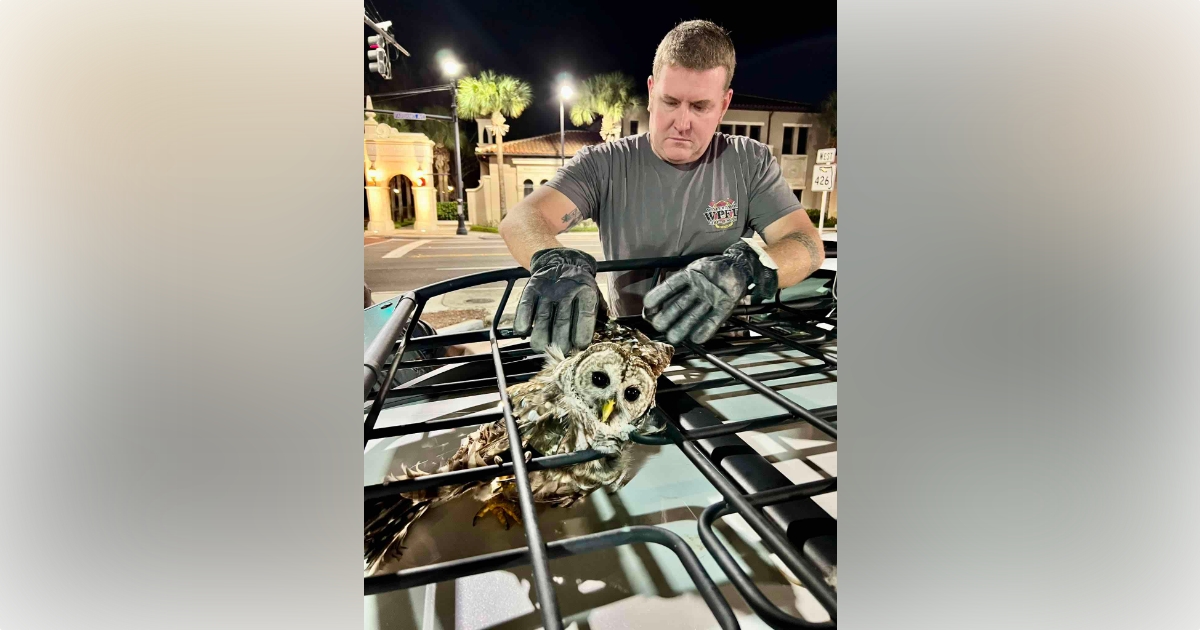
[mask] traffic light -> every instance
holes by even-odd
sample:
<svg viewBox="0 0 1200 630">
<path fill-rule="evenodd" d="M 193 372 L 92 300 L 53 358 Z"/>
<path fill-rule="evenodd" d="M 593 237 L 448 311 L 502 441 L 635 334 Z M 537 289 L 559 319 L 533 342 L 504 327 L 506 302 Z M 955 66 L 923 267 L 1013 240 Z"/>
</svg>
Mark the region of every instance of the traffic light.
<svg viewBox="0 0 1200 630">
<path fill-rule="evenodd" d="M 392 79 L 390 57 L 387 48 L 387 40 L 381 35 L 378 34 L 367 37 L 368 48 L 367 57 L 370 71 L 378 73 L 384 79 Z M 376 24 L 386 32 L 390 30 L 391 22 L 383 22 Z"/>
</svg>

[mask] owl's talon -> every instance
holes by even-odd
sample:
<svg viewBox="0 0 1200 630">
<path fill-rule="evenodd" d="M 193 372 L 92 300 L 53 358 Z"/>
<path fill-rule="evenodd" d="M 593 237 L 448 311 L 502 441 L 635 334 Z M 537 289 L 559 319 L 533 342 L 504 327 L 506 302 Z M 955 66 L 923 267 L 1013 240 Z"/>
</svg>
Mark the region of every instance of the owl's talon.
<svg viewBox="0 0 1200 630">
<path fill-rule="evenodd" d="M 524 459 L 525 463 L 529 463 L 531 461 L 532 455 L 531 451 L 526 450 L 524 453 Z"/>
<path fill-rule="evenodd" d="M 522 523 L 517 505 L 502 495 L 496 495 L 486 501 L 484 505 L 475 515 L 472 522 L 473 527 L 480 518 L 486 517 L 489 513 L 494 515 L 500 524 L 508 531 L 512 523 Z"/>
</svg>

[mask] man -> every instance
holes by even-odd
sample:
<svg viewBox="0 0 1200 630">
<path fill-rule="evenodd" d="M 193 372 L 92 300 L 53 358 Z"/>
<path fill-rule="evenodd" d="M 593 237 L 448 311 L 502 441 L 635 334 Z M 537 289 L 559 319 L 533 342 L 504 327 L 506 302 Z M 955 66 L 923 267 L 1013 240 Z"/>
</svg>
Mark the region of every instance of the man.
<svg viewBox="0 0 1200 630">
<path fill-rule="evenodd" d="M 685 339 L 701 344 L 711 337 L 741 299 L 772 297 L 776 289 L 798 283 L 820 267 L 825 257 L 818 232 L 781 175 L 780 167 L 767 146 L 747 138 L 714 133 L 731 102 L 735 52 L 727 33 L 709 21 L 685 21 L 668 33 L 657 48 L 648 87 L 649 132 L 582 149 L 548 182 L 516 205 L 501 222 L 500 232 L 515 259 L 532 272 L 518 305 L 513 328 L 520 334 L 531 334 L 531 347 L 540 350 L 553 343 L 565 353 L 588 345 L 592 337 L 600 295 L 595 279 L 597 261 L 585 252 L 563 247 L 555 236 L 586 219 L 596 220 L 607 259 L 628 259 L 711 253 L 653 288 L 654 272 L 635 271 L 611 274 L 610 293 L 617 316 L 641 313 L 674 345 Z M 768 244 L 764 251 L 745 238 L 753 229 Z"/>
</svg>

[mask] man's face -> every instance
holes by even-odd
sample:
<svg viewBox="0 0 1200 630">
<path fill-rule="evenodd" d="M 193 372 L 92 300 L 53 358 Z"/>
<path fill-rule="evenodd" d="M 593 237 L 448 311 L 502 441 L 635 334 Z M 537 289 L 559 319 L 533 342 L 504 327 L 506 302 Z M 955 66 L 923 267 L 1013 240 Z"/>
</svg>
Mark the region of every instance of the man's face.
<svg viewBox="0 0 1200 630">
<path fill-rule="evenodd" d="M 648 80 L 651 147 L 659 157 L 673 164 L 685 164 L 697 160 L 707 149 L 732 97 L 732 89 L 725 89 L 726 71 L 722 66 L 699 72 L 667 64 L 661 71 L 657 81 L 652 75 Z"/>
</svg>

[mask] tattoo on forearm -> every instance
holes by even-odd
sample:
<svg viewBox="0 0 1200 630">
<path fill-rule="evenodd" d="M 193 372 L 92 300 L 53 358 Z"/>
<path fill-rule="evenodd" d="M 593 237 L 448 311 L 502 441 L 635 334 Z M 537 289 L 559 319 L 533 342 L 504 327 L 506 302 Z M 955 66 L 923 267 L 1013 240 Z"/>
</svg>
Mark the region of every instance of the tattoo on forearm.
<svg viewBox="0 0 1200 630">
<path fill-rule="evenodd" d="M 572 228 L 583 220 L 582 214 L 578 208 L 574 208 L 568 213 L 563 215 L 562 222 L 566 224 L 558 233 L 562 233 Z"/>
<path fill-rule="evenodd" d="M 809 268 L 806 275 L 813 274 L 820 266 L 820 262 L 823 249 L 823 244 L 819 243 L 809 234 L 802 232 L 795 232 L 786 235 L 782 238 L 794 240 L 802 244 L 805 248 L 809 257 Z"/>
</svg>

